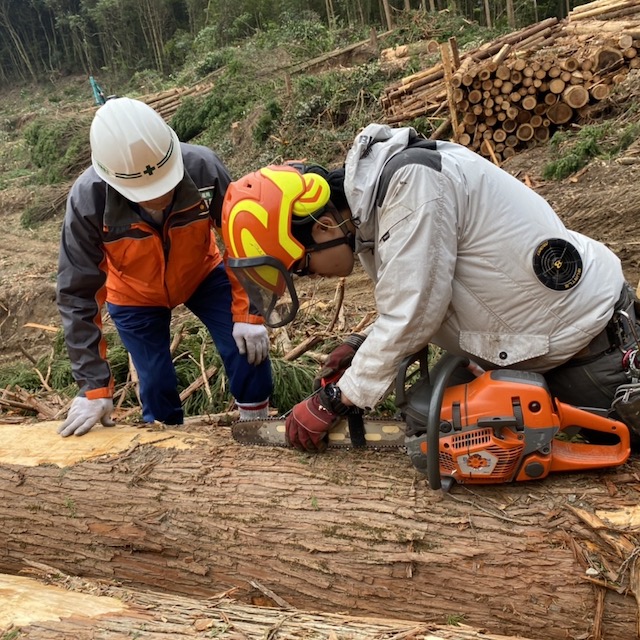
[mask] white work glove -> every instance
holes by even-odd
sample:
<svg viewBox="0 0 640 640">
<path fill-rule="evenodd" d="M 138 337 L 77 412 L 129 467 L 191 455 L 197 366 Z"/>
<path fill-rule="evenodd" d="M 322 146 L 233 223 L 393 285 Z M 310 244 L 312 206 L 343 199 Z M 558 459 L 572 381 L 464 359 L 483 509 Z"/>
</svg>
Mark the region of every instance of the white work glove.
<svg viewBox="0 0 640 640">
<path fill-rule="evenodd" d="M 236 322 L 233 326 L 232 335 L 241 354 L 246 355 L 247 359 L 250 364 L 258 365 L 264 361 L 267 357 L 269 352 L 269 340 L 267 331 L 264 325 Z"/>
<path fill-rule="evenodd" d="M 108 427 L 116 425 L 110 416 L 114 409 L 112 398 L 101 398 L 92 400 L 82 396 L 77 396 L 73 401 L 65 421 L 58 429 L 58 433 L 64 437 L 72 435 L 81 436 L 88 432 L 97 422 L 101 422 L 103 426 Z"/>
</svg>

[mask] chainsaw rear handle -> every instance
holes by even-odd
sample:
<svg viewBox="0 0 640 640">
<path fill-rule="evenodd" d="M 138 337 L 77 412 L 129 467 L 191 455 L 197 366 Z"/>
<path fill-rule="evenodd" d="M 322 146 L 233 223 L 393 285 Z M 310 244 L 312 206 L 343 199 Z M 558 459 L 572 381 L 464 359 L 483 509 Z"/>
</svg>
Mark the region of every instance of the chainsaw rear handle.
<svg viewBox="0 0 640 640">
<path fill-rule="evenodd" d="M 441 489 L 440 459 L 439 442 L 442 404 L 445 390 L 452 375 L 459 368 L 467 368 L 469 364 L 469 358 L 444 354 L 438 365 L 438 371 L 432 383 L 431 399 L 427 419 L 427 479 L 431 489 L 436 490 Z"/>
</svg>

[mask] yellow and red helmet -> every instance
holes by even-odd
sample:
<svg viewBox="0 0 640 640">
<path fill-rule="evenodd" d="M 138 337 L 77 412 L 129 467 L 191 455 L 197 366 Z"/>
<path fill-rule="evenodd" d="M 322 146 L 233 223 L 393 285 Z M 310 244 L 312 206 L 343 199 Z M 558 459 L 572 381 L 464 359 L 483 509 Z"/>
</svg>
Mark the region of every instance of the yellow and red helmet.
<svg viewBox="0 0 640 640">
<path fill-rule="evenodd" d="M 228 257 L 228 266 L 240 281 L 269 326 L 281 326 L 292 320 L 297 310 L 298 303 L 290 272 L 296 272 L 304 261 L 306 250 L 305 245 L 294 236 L 295 225 L 309 225 L 320 215 L 329 201 L 331 190 L 325 178 L 315 173 L 302 173 L 290 165 L 270 165 L 229 184 L 222 207 L 222 233 Z M 285 300 L 288 292 L 289 300 Z"/>
</svg>

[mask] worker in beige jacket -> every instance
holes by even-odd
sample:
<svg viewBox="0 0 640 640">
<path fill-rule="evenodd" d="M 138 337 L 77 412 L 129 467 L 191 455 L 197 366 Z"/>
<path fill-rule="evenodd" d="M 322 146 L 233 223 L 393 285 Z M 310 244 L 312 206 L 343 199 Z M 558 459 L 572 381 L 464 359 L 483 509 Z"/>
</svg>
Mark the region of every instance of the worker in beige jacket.
<svg viewBox="0 0 640 640">
<path fill-rule="evenodd" d="M 402 360 L 432 342 L 452 354 L 466 356 L 482 369 L 510 368 L 543 373 L 554 397 L 576 405 L 609 409 L 617 388 L 630 380 L 622 356 L 635 346 L 632 328 L 635 296 L 626 283 L 619 259 L 603 244 L 566 228 L 548 202 L 511 175 L 459 144 L 423 140 L 414 129 L 371 124 L 356 137 L 343 169 L 327 172 L 318 167 L 270 166 L 230 184 L 223 205 L 223 229 L 232 267 L 269 324 L 283 324 L 294 318 L 298 300 L 291 275 L 344 276 L 351 272 L 356 254 L 374 283 L 377 318 L 366 335 L 352 336 L 329 356 L 322 376 L 335 381 L 294 408 L 286 423 L 289 443 L 310 451 L 324 448 L 324 435 L 350 407 L 371 408 L 387 393 Z"/>
</svg>

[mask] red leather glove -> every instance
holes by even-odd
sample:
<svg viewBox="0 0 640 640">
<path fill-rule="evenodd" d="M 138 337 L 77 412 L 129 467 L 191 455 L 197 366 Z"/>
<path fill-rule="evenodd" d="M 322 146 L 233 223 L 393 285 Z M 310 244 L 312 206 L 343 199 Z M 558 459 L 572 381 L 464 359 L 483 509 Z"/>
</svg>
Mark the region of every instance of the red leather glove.
<svg viewBox="0 0 640 640">
<path fill-rule="evenodd" d="M 306 400 L 295 405 L 292 411 L 286 419 L 286 435 L 288 443 L 300 451 L 320 452 L 325 451 L 327 444 L 325 438 L 326 434 L 336 423 L 341 418 L 338 414 L 326 408 L 321 402 L 319 394 L 315 394 Z"/>
<path fill-rule="evenodd" d="M 325 383 L 333 383 L 337 382 L 345 371 L 351 364 L 353 358 L 356 352 L 365 340 L 366 336 L 359 334 L 351 334 L 347 339 L 330 353 L 324 363 L 323 367 L 314 380 L 312 389 L 317 390 Z"/>
</svg>

